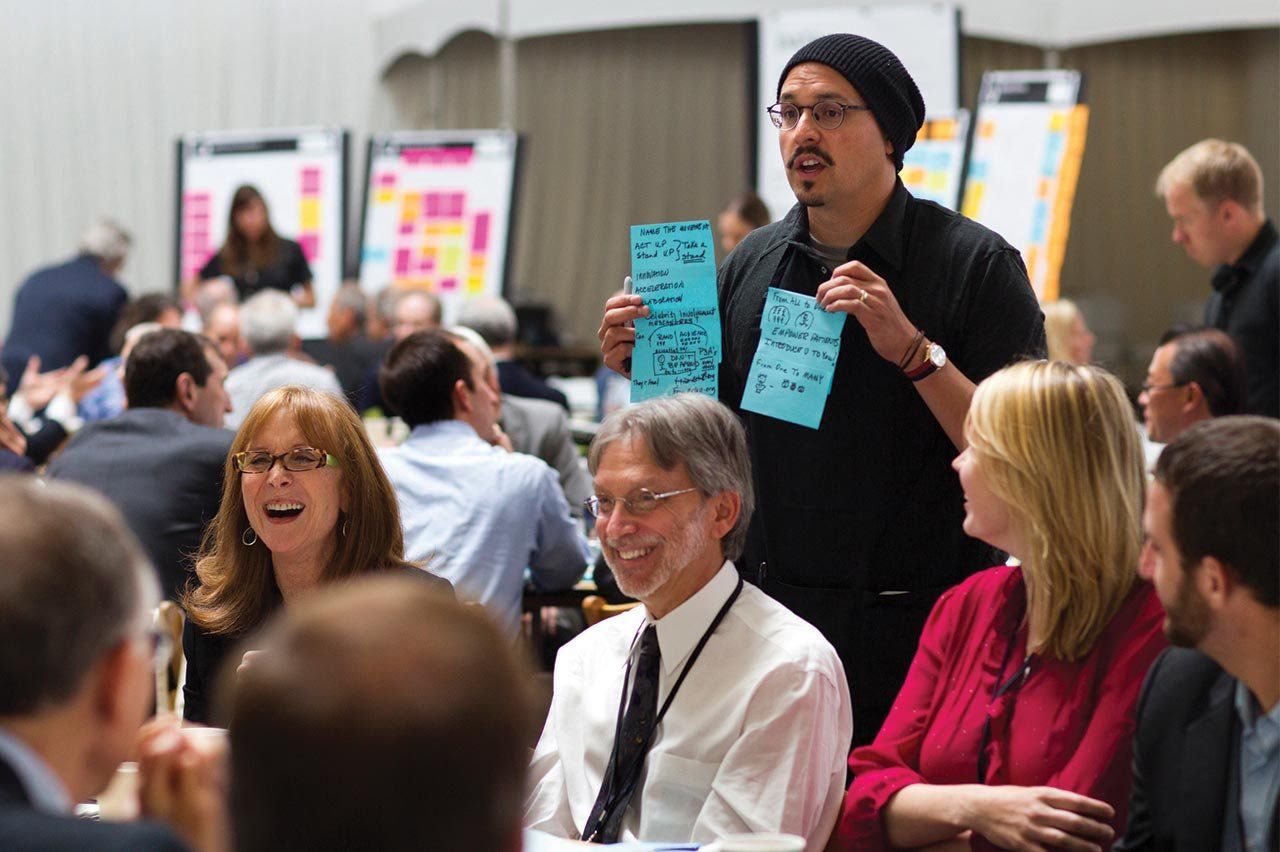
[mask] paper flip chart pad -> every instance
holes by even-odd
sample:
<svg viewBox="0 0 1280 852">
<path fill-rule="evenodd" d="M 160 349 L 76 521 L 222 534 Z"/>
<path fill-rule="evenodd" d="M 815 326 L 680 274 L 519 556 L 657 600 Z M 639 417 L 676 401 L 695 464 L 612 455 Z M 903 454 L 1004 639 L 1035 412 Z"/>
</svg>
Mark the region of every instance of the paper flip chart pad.
<svg viewBox="0 0 1280 852">
<path fill-rule="evenodd" d="M 842 313 L 828 313 L 811 297 L 771 287 L 768 292 L 761 323 L 761 336 L 748 376 L 741 403 L 743 409 L 815 429 L 819 428 L 833 379 L 846 315 Z"/>
<path fill-rule="evenodd" d="M 632 277 L 635 293 L 642 296 L 651 316 L 635 321 L 636 343 L 632 356 L 631 402 L 682 392 L 697 392 L 718 397 L 718 373 L 721 356 L 721 330 L 717 297 L 714 252 L 709 221 L 697 221 L 631 226 Z"/>
</svg>

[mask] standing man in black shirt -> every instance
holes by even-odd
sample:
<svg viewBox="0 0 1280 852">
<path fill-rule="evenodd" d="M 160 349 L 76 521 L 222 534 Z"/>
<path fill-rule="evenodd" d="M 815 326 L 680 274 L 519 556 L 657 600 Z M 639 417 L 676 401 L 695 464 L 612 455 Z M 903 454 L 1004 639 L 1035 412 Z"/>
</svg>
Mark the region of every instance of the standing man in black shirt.
<svg viewBox="0 0 1280 852">
<path fill-rule="evenodd" d="M 854 742 L 873 739 L 909 667 L 924 620 L 941 592 L 974 571 L 996 564 L 1001 556 L 962 532 L 963 496 L 950 462 L 964 444 L 963 423 L 976 382 L 1019 357 L 1044 357 L 1043 320 L 1018 252 L 996 234 L 947 209 L 913 198 L 896 176 L 924 118 L 924 103 L 910 74 L 887 48 L 859 36 L 835 33 L 800 48 L 783 70 L 771 116 L 778 129 L 781 155 L 798 202 L 783 220 L 750 233 L 725 261 L 717 279 L 724 337 L 720 397 L 737 410 L 746 425 L 760 505 L 739 568 L 774 597 L 819 628 L 842 656 L 854 703 Z M 814 430 L 738 408 L 759 338 L 763 308 L 770 285 L 815 297 L 825 310 L 847 312 L 834 379 L 819 429 Z M 606 364 L 621 372 L 634 344 L 633 320 L 649 315 L 638 296 L 618 296 L 607 301 L 600 335 Z"/>
<path fill-rule="evenodd" d="M 1204 324 L 1222 330 L 1232 337 L 1244 352 L 1248 386 L 1247 413 L 1280 418 L 1280 241 L 1275 224 L 1266 216 L 1262 202 L 1263 177 L 1257 162 L 1242 145 L 1207 138 L 1180 153 L 1160 173 L 1155 188 L 1174 224 L 1171 236 L 1199 266 L 1215 270 L 1211 280 L 1212 292 L 1205 306 Z"/>
</svg>

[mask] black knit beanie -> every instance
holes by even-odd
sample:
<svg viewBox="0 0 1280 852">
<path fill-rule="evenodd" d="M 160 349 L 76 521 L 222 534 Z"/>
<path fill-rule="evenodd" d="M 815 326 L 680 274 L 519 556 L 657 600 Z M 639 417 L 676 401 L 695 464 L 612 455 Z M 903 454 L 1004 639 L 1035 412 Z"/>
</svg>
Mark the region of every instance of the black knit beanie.
<svg viewBox="0 0 1280 852">
<path fill-rule="evenodd" d="M 778 96 L 789 71 L 798 64 L 815 62 L 826 65 L 838 72 L 854 86 L 866 102 L 885 136 L 893 145 L 893 158 L 897 169 L 902 170 L 904 152 L 912 146 L 925 117 L 925 105 L 916 84 L 896 55 L 882 45 L 865 37 L 851 34 L 831 34 L 817 39 L 800 48 L 787 63 L 779 77 Z"/>
</svg>

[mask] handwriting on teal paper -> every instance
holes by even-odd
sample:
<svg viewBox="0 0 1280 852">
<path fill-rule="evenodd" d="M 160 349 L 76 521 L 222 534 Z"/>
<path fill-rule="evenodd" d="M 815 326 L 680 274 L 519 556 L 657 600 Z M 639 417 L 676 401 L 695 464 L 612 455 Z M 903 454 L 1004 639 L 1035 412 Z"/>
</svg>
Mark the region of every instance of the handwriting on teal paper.
<svg viewBox="0 0 1280 852">
<path fill-rule="evenodd" d="M 631 226 L 632 279 L 635 293 L 642 296 L 651 316 L 635 321 L 636 343 L 632 356 L 631 401 L 635 402 L 679 392 L 697 392 L 718 397 L 718 375 L 721 358 L 721 327 L 718 309 L 714 255 L 709 221 L 698 221 Z"/>
<path fill-rule="evenodd" d="M 833 379 L 846 315 L 842 313 L 828 313 L 818 306 L 814 298 L 770 287 L 762 316 L 760 340 L 748 376 L 741 403 L 743 409 L 815 429 L 819 428 Z"/>
</svg>

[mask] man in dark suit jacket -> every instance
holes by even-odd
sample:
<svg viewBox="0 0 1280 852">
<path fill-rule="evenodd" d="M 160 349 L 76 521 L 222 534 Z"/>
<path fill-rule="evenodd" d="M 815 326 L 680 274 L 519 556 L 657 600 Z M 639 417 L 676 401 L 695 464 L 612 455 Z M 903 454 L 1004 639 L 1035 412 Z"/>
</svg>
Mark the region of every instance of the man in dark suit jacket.
<svg viewBox="0 0 1280 852">
<path fill-rule="evenodd" d="M 21 376 L 29 356 L 38 355 L 45 370 L 67 367 L 80 355 L 87 355 L 91 367 L 110 355 L 109 337 L 128 294 L 115 278 L 124 264 L 131 240 L 130 235 L 111 220 L 101 219 L 89 226 L 82 239 L 80 254 L 69 262 L 37 271 L 22 284 L 15 298 L 10 332 L 3 349 L 2 362 L 11 376 Z"/>
<path fill-rule="evenodd" d="M 45 485 L 26 477 L 0 477 L 0 565 L 4 565 L 4 581 L 0 583 L 0 793 L 0 850 L 180 850 L 188 848 L 179 835 L 155 823 L 113 824 L 76 819 L 72 807 L 103 789 L 119 763 L 133 753 L 140 725 L 149 713 L 154 650 L 149 629 L 158 591 L 140 547 L 110 504 L 86 489 L 59 483 Z M 143 741 L 139 781 L 144 814 L 153 817 L 181 817 L 174 825 L 196 848 L 213 848 L 225 829 L 216 819 L 220 808 L 198 808 L 185 791 L 195 789 L 216 799 L 216 762 L 188 748 L 163 749 Z M 198 811 L 205 819 L 188 818 Z M 171 740 L 184 737 L 173 730 Z"/>
<path fill-rule="evenodd" d="M 125 387 L 129 408 L 118 417 L 86 425 L 49 467 L 50 476 L 85 484 L 106 495 L 122 512 L 158 571 L 165 594 L 174 599 L 179 598 L 192 572 L 192 561 L 207 523 L 213 519 L 220 504 L 225 463 L 234 435 L 220 427 L 231 403 L 222 385 L 228 370 L 213 342 L 181 330 L 164 329 L 145 335 L 133 348 L 126 362 Z"/>
<path fill-rule="evenodd" d="M 1190 428 L 1167 446 L 1158 460 L 1143 522 L 1148 539 L 1139 571 L 1153 583 L 1166 611 L 1165 632 L 1174 646 L 1154 662 L 1141 694 L 1134 746 L 1134 784 L 1126 833 L 1116 850 L 1273 850 L 1280 838 L 1280 659 L 1280 458 L 1280 423 L 1262 417 L 1233 417 L 1210 419 Z"/>
</svg>

